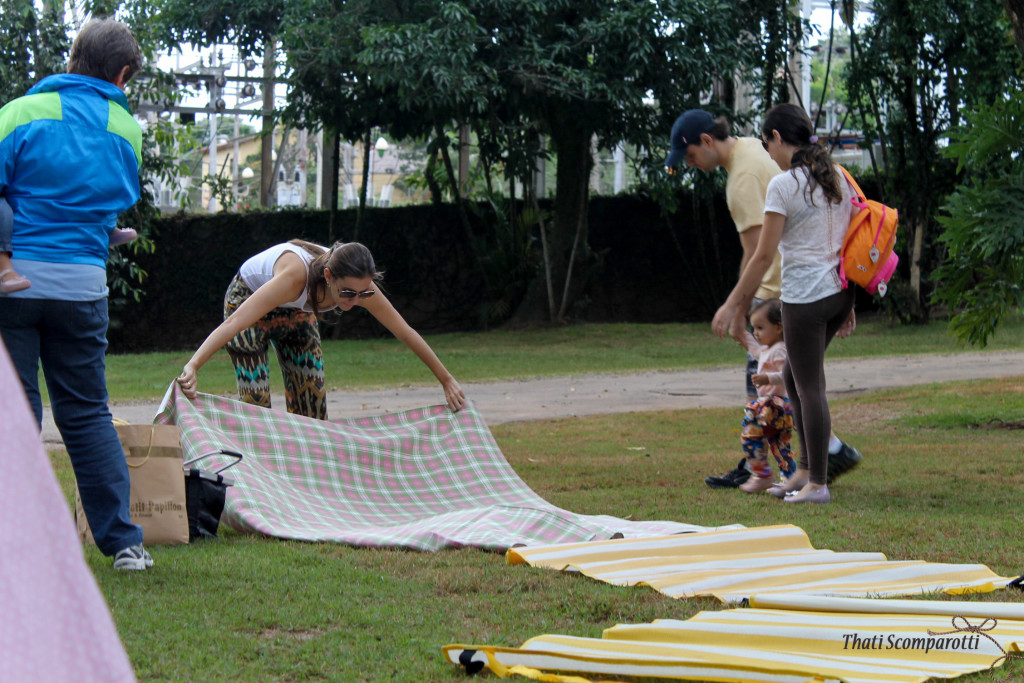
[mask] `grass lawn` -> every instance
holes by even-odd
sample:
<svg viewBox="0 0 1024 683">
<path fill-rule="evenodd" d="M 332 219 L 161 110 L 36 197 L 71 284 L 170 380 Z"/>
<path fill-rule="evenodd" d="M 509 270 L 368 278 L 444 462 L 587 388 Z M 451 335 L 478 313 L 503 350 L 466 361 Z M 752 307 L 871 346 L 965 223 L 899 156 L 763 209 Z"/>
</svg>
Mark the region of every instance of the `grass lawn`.
<svg viewBox="0 0 1024 683">
<path fill-rule="evenodd" d="M 545 376 L 692 369 L 740 364 L 743 352 L 735 343 L 719 340 L 705 323 L 652 325 L 624 324 L 575 325 L 553 328 L 433 335 L 426 339 L 457 380 L 464 382 L 535 378 Z M 324 341 L 327 389 L 350 389 L 432 383 L 436 381 L 424 365 L 396 339 Z M 846 340 L 835 340 L 829 350 L 829 359 L 932 353 L 955 353 L 965 348 L 948 334 L 946 324 L 942 321 L 923 326 L 897 326 L 878 318 L 861 320 L 856 333 Z M 112 402 L 158 400 L 195 350 L 191 349 L 178 352 L 107 356 L 108 386 Z M 220 350 L 200 372 L 200 391 L 219 395 L 236 395 L 234 372 L 226 352 Z M 1017 316 L 1001 326 L 986 350 L 1024 349 L 1024 320 Z M 281 375 L 275 366 L 270 373 L 273 391 L 282 391 Z"/>
<path fill-rule="evenodd" d="M 650 589 L 612 587 L 583 577 L 506 564 L 502 555 L 470 549 L 426 553 L 271 540 L 226 531 L 218 541 L 152 550 L 157 566 L 141 574 L 115 574 L 109 560 L 90 547 L 85 554 L 107 600 L 140 681 L 462 681 L 467 676 L 442 658 L 440 647 L 454 642 L 517 646 L 533 635 L 557 633 L 596 637 L 613 624 L 688 617 L 701 610 L 723 609 L 715 600 L 673 600 Z M 669 519 L 707 525 L 738 523 L 753 526 L 787 523 L 801 526 L 817 549 L 884 552 L 890 559 L 984 564 L 1004 576 L 1024 573 L 1022 538 L 1024 474 L 1024 384 L 1017 378 L 893 389 L 834 401 L 833 414 L 838 431 L 865 453 L 865 463 L 833 485 L 833 505 L 789 507 L 774 498 L 706 488 L 704 476 L 732 469 L 740 455 L 738 439 L 739 408 L 642 413 L 505 424 L 492 430 L 507 458 L 528 485 L 553 504 L 577 512 L 643 519 Z M 459 350 L 474 355 L 472 337 L 452 335 L 443 344 L 430 340 L 459 369 Z M 997 673 L 961 677 L 964 683 L 1024 678 L 1024 661 L 1013 660 Z M 1004 590 L 960 599 L 1024 603 L 1024 593 Z M 66 456 L 56 452 L 51 459 L 70 498 L 73 484 Z M 673 337 L 703 334 L 686 326 L 668 326 L 672 333 L 656 336 L 667 355 Z M 613 328 L 592 336 L 615 347 L 636 343 L 636 333 L 619 340 Z M 550 344 L 570 343 L 556 339 L 568 330 L 550 333 Z M 928 334 L 918 346 L 937 343 L 938 335 Z M 542 372 L 532 365 L 524 373 Z"/>
</svg>

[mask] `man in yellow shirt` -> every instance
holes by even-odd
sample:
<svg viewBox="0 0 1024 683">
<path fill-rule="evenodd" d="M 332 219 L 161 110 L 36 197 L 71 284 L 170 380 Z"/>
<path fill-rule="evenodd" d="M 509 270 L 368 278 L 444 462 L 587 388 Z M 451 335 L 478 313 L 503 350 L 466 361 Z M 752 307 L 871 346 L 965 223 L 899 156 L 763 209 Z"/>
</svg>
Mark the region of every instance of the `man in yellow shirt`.
<svg viewBox="0 0 1024 683">
<path fill-rule="evenodd" d="M 683 113 L 675 122 L 671 136 L 671 150 L 665 166 L 671 168 L 684 161 L 688 165 L 710 174 L 720 167 L 727 171 L 726 202 L 740 238 L 742 254 L 739 272 L 741 274 L 755 250 L 760 237 L 768 182 L 782 171 L 768 154 L 759 138 L 731 136 L 729 122 L 723 117 L 716 119 L 706 110 L 692 109 Z M 855 467 L 861 459 L 860 452 L 842 442 L 833 433 L 830 441 L 829 481 Z M 755 295 L 754 304 L 761 300 L 781 297 L 781 254 L 776 252 L 774 260 L 766 272 Z M 722 477 L 708 477 L 705 483 L 714 488 L 737 487 L 750 477 L 742 461 L 737 468 Z M 757 368 L 757 360 L 748 353 L 746 369 L 746 392 L 749 399 L 758 395 L 751 379 Z M 730 335 L 741 345 L 747 317 L 741 312 L 730 325 Z"/>
<path fill-rule="evenodd" d="M 756 248 L 761 231 L 768 182 L 781 171 L 763 148 L 759 138 L 730 136 L 728 122 L 723 118 L 716 121 L 707 111 L 695 109 L 686 112 L 677 119 L 672 131 L 672 150 L 666 162 L 668 168 L 683 162 L 710 174 L 720 167 L 727 171 L 726 192 L 727 204 L 740 238 L 742 253 L 739 274 L 743 271 Z M 781 255 L 776 253 L 775 259 L 764 276 L 754 300 L 777 298 L 781 295 Z M 757 395 L 750 378 L 756 371 L 756 361 L 748 353 L 747 370 L 747 397 L 752 398 Z M 733 323 L 729 333 L 741 345 L 742 335 L 746 327 L 745 316 L 739 315 Z"/>
</svg>

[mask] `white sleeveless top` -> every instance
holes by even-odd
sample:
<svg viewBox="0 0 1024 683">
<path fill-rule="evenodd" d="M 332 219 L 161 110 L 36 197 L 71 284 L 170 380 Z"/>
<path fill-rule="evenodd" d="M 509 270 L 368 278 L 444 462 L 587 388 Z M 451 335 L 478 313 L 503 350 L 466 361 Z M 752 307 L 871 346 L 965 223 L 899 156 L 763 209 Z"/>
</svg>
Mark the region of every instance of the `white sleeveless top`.
<svg viewBox="0 0 1024 683">
<path fill-rule="evenodd" d="M 273 278 L 273 268 L 280 256 L 287 252 L 295 253 L 301 258 L 307 267 L 314 260 L 315 256 L 302 247 L 294 244 L 282 243 L 271 247 L 245 261 L 239 270 L 239 275 L 247 287 L 254 292 Z M 281 305 L 285 308 L 296 308 L 308 311 L 313 310 L 306 307 L 308 289 L 304 288 L 300 296 L 293 301 Z"/>
</svg>

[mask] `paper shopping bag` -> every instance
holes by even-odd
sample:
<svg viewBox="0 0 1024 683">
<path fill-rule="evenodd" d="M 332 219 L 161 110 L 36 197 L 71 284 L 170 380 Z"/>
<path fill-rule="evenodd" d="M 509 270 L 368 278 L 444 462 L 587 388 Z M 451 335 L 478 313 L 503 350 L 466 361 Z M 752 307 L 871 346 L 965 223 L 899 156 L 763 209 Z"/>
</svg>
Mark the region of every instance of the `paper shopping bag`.
<svg viewBox="0 0 1024 683">
<path fill-rule="evenodd" d="M 183 471 L 183 461 L 179 428 L 171 425 L 151 425 L 117 424 L 116 428 L 127 460 L 131 483 L 130 510 L 131 520 L 143 529 L 146 545 L 180 544 L 189 542 L 189 531 Z M 76 516 L 80 535 L 86 543 L 94 542 L 76 490 Z"/>
</svg>

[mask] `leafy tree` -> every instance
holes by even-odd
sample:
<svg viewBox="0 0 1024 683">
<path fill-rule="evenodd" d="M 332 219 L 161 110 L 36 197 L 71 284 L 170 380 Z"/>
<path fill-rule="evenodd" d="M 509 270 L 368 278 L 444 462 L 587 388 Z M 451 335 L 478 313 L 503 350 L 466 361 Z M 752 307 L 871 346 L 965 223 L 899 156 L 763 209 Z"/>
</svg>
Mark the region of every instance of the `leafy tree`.
<svg viewBox="0 0 1024 683">
<path fill-rule="evenodd" d="M 1021 0 L 1003 0 L 1003 6 L 1013 31 L 1013 36 L 1019 49 L 1024 53 L 1024 2 Z"/>
<path fill-rule="evenodd" d="M 66 57 L 71 45 L 68 35 L 70 28 L 65 21 L 64 2 L 49 1 L 39 6 L 31 0 L 0 0 L 0 14 L 5 19 L 0 24 L 0 105 L 23 95 L 36 83 L 47 76 L 66 72 Z M 128 296 L 138 298 L 141 293 L 139 287 L 145 275 L 125 250 L 112 251 L 108 272 L 108 282 L 111 292 L 112 324 L 116 325 L 116 312 L 119 304 Z M 152 242 L 148 237 L 147 222 L 133 221 L 128 223 L 140 231 L 141 238 L 134 243 L 133 249 L 152 250 Z M 134 215 L 145 211 L 146 197 L 128 213 Z M 144 154 L 152 151 L 152 147 L 146 147 Z"/>
<path fill-rule="evenodd" d="M 4 20 L 0 25 L 0 104 L 24 94 L 32 85 L 46 76 L 66 71 L 66 56 L 71 44 L 68 34 L 72 28 L 65 21 L 65 3 L 59 0 L 48 0 L 38 5 L 31 0 L 0 0 L 0 7 Z M 141 236 L 128 247 L 111 251 L 108 267 L 108 284 L 111 291 L 112 325 L 116 325 L 116 311 L 126 298 L 140 298 L 145 273 L 132 258 L 132 254 L 141 251 L 152 252 L 155 247 L 151 227 L 158 214 L 148 179 L 155 175 L 170 179 L 178 174 L 175 160 L 171 155 L 177 135 L 168 122 L 157 119 L 144 126 L 140 184 L 142 191 L 140 201 L 120 218 L 121 224 L 135 228 Z M 130 26 L 148 63 L 141 74 L 129 83 L 126 92 L 133 112 L 141 101 L 162 101 L 173 96 L 173 82 L 153 66 L 158 45 L 153 37 L 148 4 L 143 0 L 133 0 L 129 2 L 105 1 L 82 3 L 81 10 L 94 16 L 116 16 Z"/>
<path fill-rule="evenodd" d="M 862 130 L 864 125 L 857 109 L 845 106 L 850 100 L 846 85 L 846 76 L 850 63 L 850 39 L 848 34 L 837 28 L 832 31 L 831 39 L 826 38 L 811 48 L 812 55 L 811 62 L 810 111 L 818 129 L 826 128 L 826 115 L 831 101 L 837 103 L 837 119 L 833 130 L 829 130 L 829 134 L 838 134 L 847 129 Z"/>
<path fill-rule="evenodd" d="M 955 313 L 951 321 L 951 329 L 963 341 L 984 346 L 1003 318 L 1024 305 L 1024 194 L 1024 100 L 1024 93 L 1017 91 L 1009 100 L 981 107 L 965 116 L 969 126 L 955 135 L 948 154 L 958 160 L 960 169 L 971 168 L 970 177 L 949 198 L 943 207 L 946 213 L 938 218 L 944 230 L 940 240 L 948 247 L 947 261 L 937 272 L 940 283 L 935 300 L 948 304 Z"/>
<path fill-rule="evenodd" d="M 562 319 L 586 281 L 586 272 L 599 258 L 588 249 L 586 213 L 594 145 L 611 146 L 623 140 L 638 149 L 662 150 L 672 121 L 682 109 L 698 104 L 702 95 L 762 69 L 761 98 L 770 103 L 784 97 L 788 84 L 781 67 L 802 29 L 793 12 L 793 0 L 662 0 L 645 3 L 609 3 L 596 0 L 460 0 L 394 0 L 385 4 L 368 0 L 212 1 L 159 0 L 160 20 L 168 46 L 178 41 L 202 45 L 225 41 L 237 42 L 245 50 L 271 46 L 270 37 L 280 40 L 286 55 L 290 91 L 285 120 L 368 141 L 373 127 L 383 127 L 394 137 L 414 137 L 428 140 L 427 182 L 435 182 L 434 165 L 442 165 L 455 200 L 463 212 L 463 237 L 472 240 L 452 162 L 450 131 L 462 125 L 475 131 L 488 188 L 493 170 L 504 173 L 506 182 L 528 187 L 537 157 L 544 154 L 556 161 L 554 209 L 550 229 L 540 231 L 547 243 L 549 317 Z M 649 169 L 661 169 L 660 151 L 649 158 Z M 725 110 L 731 102 L 728 86 L 721 99 Z"/>
<path fill-rule="evenodd" d="M 799 89 L 791 86 L 794 78 L 789 65 L 790 57 L 803 43 L 808 26 L 798 18 L 802 3 L 798 0 L 744 0 L 736 6 L 745 20 L 742 25 L 743 34 L 755 38 L 745 42 L 744 48 L 758 57 L 755 65 L 761 68 L 761 110 L 767 110 L 777 103 L 790 101 L 791 93 L 799 98 Z M 801 106 L 810 106 L 801 102 Z"/>
<path fill-rule="evenodd" d="M 264 91 L 264 103 L 273 109 L 272 98 L 266 94 L 274 91 L 276 81 L 277 35 L 287 3 L 282 0 L 150 0 L 135 0 L 149 6 L 156 20 L 152 22 L 154 37 L 166 48 L 175 48 L 184 43 L 201 47 L 208 47 L 214 44 L 229 43 L 236 45 L 242 58 L 258 55 L 263 55 Z M 273 117 L 265 116 L 263 120 L 263 160 L 270 160 L 274 123 Z M 271 202 L 276 173 L 268 173 L 261 176 L 261 200 L 266 206 Z"/>
<path fill-rule="evenodd" d="M 424 20 L 435 7 L 435 2 L 402 0 L 385 3 L 362 0 L 294 0 L 289 3 L 282 20 L 281 42 L 285 51 L 289 89 L 288 105 L 282 115 L 286 120 L 309 127 L 323 126 L 324 130 L 343 139 L 363 141 L 363 193 L 360 198 L 360 213 L 365 205 L 369 167 L 368 158 L 372 148 L 375 128 L 387 130 L 393 138 L 433 138 L 427 151 L 436 152 L 444 138 L 443 129 L 436 128 L 434 119 L 418 110 L 411 115 L 399 100 L 401 95 L 372 76 L 360 62 L 359 56 L 374 28 Z M 408 54 L 404 46 L 400 46 L 396 59 Z M 449 94 L 441 89 L 435 94 L 438 100 Z"/>
<path fill-rule="evenodd" d="M 189 2 L 177 0 L 156 0 L 149 3 L 156 11 L 155 33 L 162 43 L 171 48 L 183 43 L 199 46 L 209 46 L 215 43 L 230 43 L 239 47 L 243 57 L 253 54 L 263 54 L 268 47 L 272 47 L 286 4 L 283 0 L 197 0 Z"/>
<path fill-rule="evenodd" d="M 760 24 L 745 13 L 753 3 L 730 3 L 717 0 L 667 0 L 645 3 L 609 3 L 596 0 L 532 0 L 512 3 L 489 0 L 465 0 L 458 2 L 390 3 L 396 10 L 390 22 L 367 20 L 361 33 L 366 47 L 358 53 L 354 72 L 366 74 L 384 95 L 393 95 L 377 119 L 410 132 L 432 127 L 438 140 L 442 128 L 456 122 L 472 125 L 477 134 L 485 162 L 504 169 L 515 180 L 530 176 L 543 135 L 557 164 L 553 219 L 547 237 L 552 291 L 547 299 L 559 299 L 549 312 L 551 318 L 562 319 L 586 280 L 585 271 L 598 258 L 588 250 L 586 211 L 595 139 L 610 146 L 622 140 L 649 149 L 662 149 L 671 122 L 682 109 L 699 103 L 701 93 L 712 91 L 717 80 L 731 80 L 737 71 L 749 71 L 756 58 L 756 39 L 737 39 L 737 30 L 750 25 L 760 34 Z M 343 54 L 302 32 L 311 52 L 327 64 L 330 53 Z M 338 98 L 334 87 L 306 94 L 315 99 Z M 303 10 L 321 26 L 334 15 Z M 290 47 L 290 58 L 309 63 Z M 446 146 L 437 147 L 445 159 Z"/>
<path fill-rule="evenodd" d="M 70 46 L 63 14 L 63 3 L 47 2 L 40 10 L 32 0 L 0 0 L 0 16 L 4 17 L 0 25 L 0 106 L 13 99 L 25 94 L 34 83 L 49 75 L 65 71 L 65 56 Z"/>
<path fill-rule="evenodd" d="M 558 0 L 395 0 L 385 3 L 362 0 L 228 0 L 158 0 L 159 24 L 166 44 L 232 42 L 255 53 L 279 39 L 286 55 L 290 92 L 284 120 L 369 142 L 374 126 L 388 130 L 392 137 L 413 137 L 428 140 L 427 181 L 435 182 L 434 165 L 444 168 L 448 186 L 463 213 L 463 237 L 472 239 L 453 168 L 450 131 L 464 125 L 475 131 L 488 188 L 495 170 L 504 173 L 506 182 L 528 187 L 536 158 L 547 153 L 556 161 L 556 190 L 549 238 L 549 274 L 561 302 L 550 305 L 550 317 L 561 319 L 584 284 L 586 270 L 598 258 L 588 250 L 586 215 L 589 177 L 595 143 L 611 146 L 623 140 L 645 150 L 662 150 L 668 127 L 681 109 L 698 104 L 701 95 L 765 65 L 761 93 L 766 102 L 777 101 L 787 89 L 786 79 L 775 76 L 801 29 L 792 10 L 793 0 L 663 0 L 641 3 Z M 660 167 L 660 159 L 651 158 L 650 168 Z"/>
<path fill-rule="evenodd" d="M 851 30 L 853 58 L 847 80 L 853 102 L 869 115 L 864 120 L 878 122 L 878 128 L 864 130 L 869 141 L 879 136 L 883 148 L 885 201 L 900 210 L 901 233 L 906 236 L 910 279 L 908 288 L 888 298 L 901 302 L 897 314 L 907 320 L 926 321 L 933 282 L 933 271 L 942 255 L 936 238 L 938 209 L 955 184 L 953 165 L 940 154 L 940 141 L 961 122 L 961 110 L 1000 98 L 1008 83 L 1015 81 L 1016 56 L 1006 40 L 1006 19 L 997 3 L 977 3 L 972 0 L 875 0 L 873 22 L 858 35 Z M 851 19 L 848 0 L 844 0 L 846 19 Z"/>
<path fill-rule="evenodd" d="M 938 217 L 944 231 L 940 238 L 948 250 L 947 260 L 936 273 L 939 283 L 935 299 L 949 306 L 954 313 L 951 322 L 952 331 L 963 341 L 984 346 L 1005 316 L 1024 306 L 1024 193 L 1024 90 L 1019 83 L 1007 92 L 964 113 L 964 124 L 953 132 L 945 155 L 957 162 L 957 169 L 964 179 L 943 206 L 944 214 Z M 1024 3 L 1006 0 L 1005 5 L 1018 47 L 1024 53 L 1024 33 L 1020 20 Z"/>
</svg>

